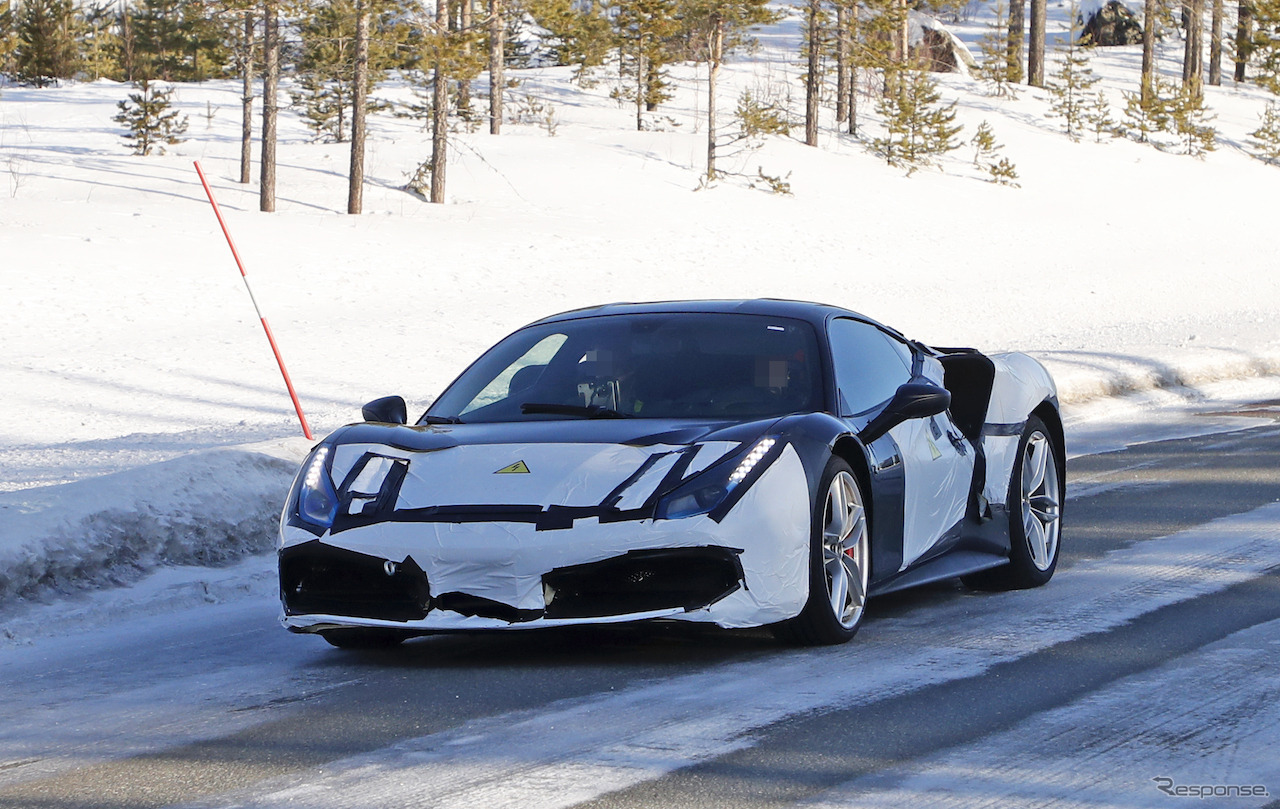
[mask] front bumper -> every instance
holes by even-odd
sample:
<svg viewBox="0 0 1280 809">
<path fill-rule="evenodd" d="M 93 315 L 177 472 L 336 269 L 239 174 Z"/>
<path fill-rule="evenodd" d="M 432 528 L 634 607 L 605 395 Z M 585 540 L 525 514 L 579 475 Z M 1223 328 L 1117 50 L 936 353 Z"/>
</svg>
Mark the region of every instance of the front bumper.
<svg viewBox="0 0 1280 809">
<path fill-rule="evenodd" d="M 293 631 L 313 632 L 342 627 L 380 627 L 419 631 L 514 629 L 660 619 L 706 622 L 730 628 L 764 625 L 796 616 L 807 600 L 810 521 L 810 499 L 803 465 L 789 445 L 719 522 L 705 515 L 674 520 L 645 519 L 602 523 L 595 519 L 576 520 L 571 528 L 544 531 L 529 523 L 484 522 L 378 523 L 318 537 L 296 528 L 283 527 L 280 565 L 283 624 Z"/>
</svg>

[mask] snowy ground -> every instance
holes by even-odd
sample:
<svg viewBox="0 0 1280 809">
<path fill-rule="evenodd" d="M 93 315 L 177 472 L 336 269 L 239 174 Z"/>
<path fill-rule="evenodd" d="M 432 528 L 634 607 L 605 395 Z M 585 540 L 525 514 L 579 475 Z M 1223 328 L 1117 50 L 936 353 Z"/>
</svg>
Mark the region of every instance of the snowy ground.
<svg viewBox="0 0 1280 809">
<path fill-rule="evenodd" d="M 966 140 L 987 119 L 1020 173 L 1020 189 L 987 184 L 966 149 L 908 179 L 826 122 L 818 150 L 784 138 L 722 161 L 725 170 L 787 175 L 794 195 L 773 196 L 730 179 L 700 190 L 705 69 L 676 68 L 679 93 L 654 119 L 658 131 L 635 132 L 633 110 L 610 101 L 608 79 L 588 91 L 573 87 L 566 69 L 525 70 L 517 90 L 553 107 L 556 125 L 507 125 L 502 136 L 456 132 L 447 206 L 430 206 L 400 188 L 430 147 L 417 123 L 381 114 L 371 122 L 364 216 L 345 216 L 347 145 L 315 143 L 292 111 L 281 122 L 278 213 L 258 213 L 256 187 L 238 186 L 238 87 L 230 81 L 179 87 L 176 98 L 190 117 L 189 139 L 165 156 L 131 157 L 111 117 L 128 88 L 107 82 L 47 89 L 0 88 L 0 506 L 0 601 L 19 593 L 36 598 L 121 579 L 163 563 L 222 562 L 270 545 L 269 526 L 294 463 L 306 449 L 267 347 L 191 164 L 197 158 L 209 174 L 313 426 L 321 434 L 356 417 L 361 401 L 402 392 L 418 410 L 484 347 L 523 323 L 555 311 L 614 300 L 770 296 L 825 301 L 862 311 L 929 343 L 1030 351 L 1053 367 L 1073 421 L 1073 452 L 1134 441 L 1156 411 L 1197 412 L 1280 398 L 1276 384 L 1254 378 L 1280 372 L 1280 257 L 1263 239 L 1272 232 L 1274 172 L 1242 151 L 1266 98 L 1251 86 L 1206 88 L 1222 145 L 1202 161 L 1122 140 L 1072 143 L 1048 117 L 1046 92 L 1024 89 L 1017 99 L 994 99 L 967 76 L 942 76 L 944 96 L 956 100 Z M 729 65 L 720 106 L 730 110 L 740 88 L 801 102 L 793 19 L 763 34 L 759 51 Z M 1135 88 L 1139 50 L 1121 47 L 1098 53 L 1093 62 L 1119 118 L 1120 91 Z M 1115 406 L 1101 398 L 1135 390 L 1147 398 Z M 984 33 L 980 19 L 957 29 L 972 44 Z M 1172 75 L 1181 46 L 1174 41 L 1160 67 Z M 1182 432 L 1204 429 L 1199 416 L 1184 416 Z M 1063 30 L 1067 9 L 1057 5 L 1052 29 Z M 407 89 L 390 84 L 380 94 L 404 99 Z M 1123 429 L 1088 431 L 1099 418 Z"/>
</svg>

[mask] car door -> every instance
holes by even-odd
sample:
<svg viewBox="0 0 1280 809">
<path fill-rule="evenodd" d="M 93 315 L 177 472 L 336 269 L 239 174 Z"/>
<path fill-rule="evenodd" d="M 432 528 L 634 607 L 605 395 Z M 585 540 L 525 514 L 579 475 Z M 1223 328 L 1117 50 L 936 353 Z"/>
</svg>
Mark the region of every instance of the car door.
<svg viewBox="0 0 1280 809">
<path fill-rule="evenodd" d="M 902 563 L 903 570 L 935 546 L 964 518 L 974 470 L 974 453 L 947 412 L 930 418 L 907 420 L 888 431 L 904 463 L 904 501 Z M 843 416 L 870 417 L 885 405 L 899 386 L 915 378 L 942 386 L 942 367 L 936 360 L 916 352 L 908 344 L 871 323 L 848 318 L 836 318 L 830 325 L 830 343 Z"/>
</svg>

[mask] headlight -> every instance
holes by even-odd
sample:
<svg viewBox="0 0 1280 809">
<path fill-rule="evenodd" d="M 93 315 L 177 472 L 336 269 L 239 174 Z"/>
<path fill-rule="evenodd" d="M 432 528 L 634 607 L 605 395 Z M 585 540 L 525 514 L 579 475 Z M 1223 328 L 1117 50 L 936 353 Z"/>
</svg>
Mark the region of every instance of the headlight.
<svg viewBox="0 0 1280 809">
<path fill-rule="evenodd" d="M 727 500 L 732 492 L 762 472 L 777 442 L 775 438 L 765 437 L 758 442 L 744 455 L 738 455 L 716 464 L 704 471 L 697 474 L 670 492 L 658 502 L 655 519 L 676 519 L 708 513 Z"/>
<path fill-rule="evenodd" d="M 327 445 L 316 449 L 304 467 L 297 502 L 297 516 L 305 522 L 326 530 L 331 527 L 336 516 L 338 505 L 338 497 L 329 472 L 328 465 L 330 449 Z"/>
</svg>

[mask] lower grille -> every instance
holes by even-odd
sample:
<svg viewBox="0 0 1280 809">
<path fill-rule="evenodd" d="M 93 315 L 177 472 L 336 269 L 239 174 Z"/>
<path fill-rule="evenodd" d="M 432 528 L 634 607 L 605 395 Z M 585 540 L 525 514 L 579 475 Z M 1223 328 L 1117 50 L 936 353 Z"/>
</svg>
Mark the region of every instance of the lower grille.
<svg viewBox="0 0 1280 809">
<path fill-rule="evenodd" d="M 543 576 L 544 592 L 549 597 L 545 612 L 547 618 L 578 618 L 601 617 L 673 608 L 698 609 L 712 604 L 742 587 L 743 573 L 737 551 L 720 546 L 636 551 L 602 561 L 554 569 Z"/>
<path fill-rule="evenodd" d="M 279 555 L 280 587 L 286 615 L 319 614 L 398 621 L 422 620 L 431 607 L 427 576 L 410 556 L 400 563 L 388 564 L 388 560 L 326 545 L 317 540 L 286 548 Z"/>
</svg>

